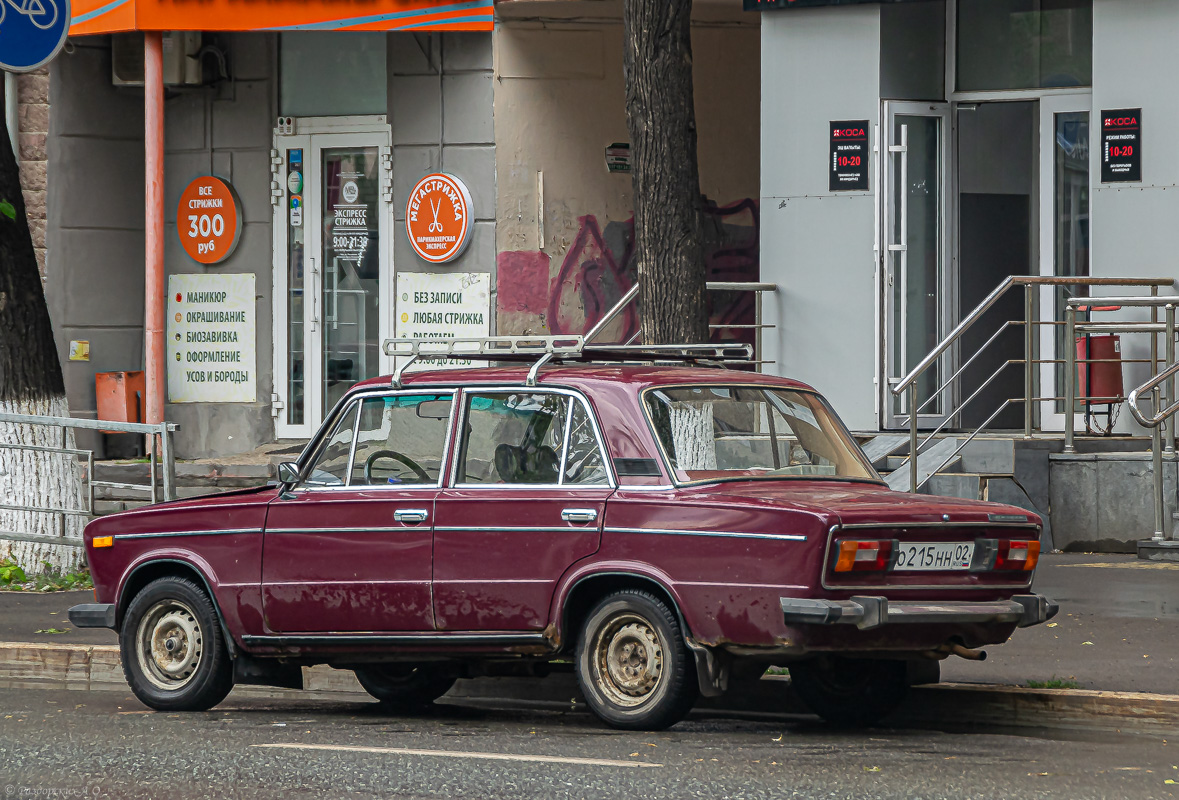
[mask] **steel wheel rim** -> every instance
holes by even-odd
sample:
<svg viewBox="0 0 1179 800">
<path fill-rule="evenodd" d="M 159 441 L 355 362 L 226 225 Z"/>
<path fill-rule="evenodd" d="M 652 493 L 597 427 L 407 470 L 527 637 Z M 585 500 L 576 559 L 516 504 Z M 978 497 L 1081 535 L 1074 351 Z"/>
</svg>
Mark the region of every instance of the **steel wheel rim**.
<svg viewBox="0 0 1179 800">
<path fill-rule="evenodd" d="M 657 631 L 647 619 L 633 612 L 624 612 L 615 615 L 599 628 L 593 642 L 592 654 L 595 683 L 610 702 L 620 707 L 633 708 L 648 702 L 659 690 L 663 682 L 663 647 Z"/>
<path fill-rule="evenodd" d="M 150 683 L 159 689 L 173 691 L 183 688 L 191 682 L 203 658 L 203 634 L 195 614 L 187 604 L 173 598 L 155 603 L 141 619 L 136 636 L 136 652 L 141 672 Z"/>
</svg>

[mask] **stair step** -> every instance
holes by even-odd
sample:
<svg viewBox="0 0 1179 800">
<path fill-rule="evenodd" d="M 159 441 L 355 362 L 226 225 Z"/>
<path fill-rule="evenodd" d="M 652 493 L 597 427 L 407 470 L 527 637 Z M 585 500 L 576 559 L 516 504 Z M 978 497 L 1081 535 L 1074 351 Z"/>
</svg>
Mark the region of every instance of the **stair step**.
<svg viewBox="0 0 1179 800">
<path fill-rule="evenodd" d="M 873 465 L 889 457 L 907 444 L 909 438 L 907 434 L 893 434 L 885 433 L 875 437 L 863 445 L 863 451 Z"/>
<path fill-rule="evenodd" d="M 982 488 L 985 480 L 982 475 L 974 473 L 939 473 L 931 476 L 928 482 L 920 489 L 920 493 L 939 496 L 951 497 L 969 500 L 981 500 Z"/>
<path fill-rule="evenodd" d="M 997 439 L 985 438 L 976 438 L 968 443 L 960 453 L 963 471 L 1000 475 L 1012 475 L 1015 471 L 1015 444 L 1013 439 L 1007 438 Z"/>
<path fill-rule="evenodd" d="M 917 485 L 921 485 L 934 474 L 951 465 L 951 456 L 960 444 L 956 438 L 946 438 L 932 444 L 918 455 L 917 464 Z M 903 467 L 899 468 L 887 476 L 886 482 L 892 490 L 903 491 L 911 491 L 911 466 L 907 464 Z"/>
</svg>

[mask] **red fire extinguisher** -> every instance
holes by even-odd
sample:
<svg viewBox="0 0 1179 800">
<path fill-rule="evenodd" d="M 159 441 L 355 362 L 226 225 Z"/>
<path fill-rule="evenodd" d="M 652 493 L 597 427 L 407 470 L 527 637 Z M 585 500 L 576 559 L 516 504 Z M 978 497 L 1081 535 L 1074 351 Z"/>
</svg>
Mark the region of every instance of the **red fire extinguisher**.
<svg viewBox="0 0 1179 800">
<path fill-rule="evenodd" d="M 1076 338 L 1075 342 L 1078 373 L 1078 384 L 1077 401 L 1084 405 L 1086 428 L 1095 434 L 1090 425 L 1090 417 L 1097 414 L 1093 406 L 1104 406 L 1107 426 L 1104 434 L 1109 435 L 1114 423 L 1114 410 L 1123 400 L 1123 385 L 1120 338 L 1117 334 L 1086 334 Z M 1077 310 L 1087 312 L 1087 319 L 1091 318 L 1091 311 L 1108 311 L 1119 310 L 1121 306 L 1107 306 L 1097 307 L 1079 306 Z"/>
</svg>

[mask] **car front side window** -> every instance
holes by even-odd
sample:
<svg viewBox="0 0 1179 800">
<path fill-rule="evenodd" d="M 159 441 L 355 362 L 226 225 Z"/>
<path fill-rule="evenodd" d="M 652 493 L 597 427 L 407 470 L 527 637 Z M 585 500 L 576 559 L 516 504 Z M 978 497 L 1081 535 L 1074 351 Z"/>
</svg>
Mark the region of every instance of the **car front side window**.
<svg viewBox="0 0 1179 800">
<path fill-rule="evenodd" d="M 351 486 L 435 485 L 439 482 L 453 398 L 450 394 L 425 393 L 364 398 L 361 407 L 350 480 Z"/>
<path fill-rule="evenodd" d="M 303 482 L 307 486 L 317 487 L 324 486 L 342 486 L 346 484 L 352 443 L 354 435 L 358 404 L 353 402 L 340 417 L 333 430 L 317 454 L 312 466 Z"/>
</svg>

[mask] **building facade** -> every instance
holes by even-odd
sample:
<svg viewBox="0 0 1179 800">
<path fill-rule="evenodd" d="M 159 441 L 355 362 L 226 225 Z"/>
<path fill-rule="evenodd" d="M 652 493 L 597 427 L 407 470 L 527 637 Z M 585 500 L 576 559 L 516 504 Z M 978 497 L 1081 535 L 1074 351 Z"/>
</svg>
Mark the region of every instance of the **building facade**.
<svg viewBox="0 0 1179 800">
<path fill-rule="evenodd" d="M 822 388 L 854 429 L 876 431 L 907 426 L 908 407 L 890 391 L 1009 275 L 1179 278 L 1173 234 L 1179 196 L 1179 159 L 1168 138 L 1179 117 L 1179 92 L 1167 79 L 1175 65 L 1179 4 L 1134 0 L 903 0 L 888 2 L 809 0 L 745 0 L 762 17 L 762 280 L 778 283 L 766 356 L 779 370 Z M 1005 361 L 1024 358 L 1023 330 L 1012 326 L 972 365 L 969 360 L 1004 321 L 1024 319 L 1022 291 L 1008 292 L 919 382 L 922 426 L 973 430 L 1006 399 L 1024 397 L 1023 367 L 1016 365 L 985 385 L 985 378 Z M 833 183 L 833 131 L 866 127 L 864 184 Z M 1150 345 L 1149 337 L 1122 337 L 1125 391 L 1151 376 Z M 1066 294 L 1085 294 L 1083 285 L 1041 288 L 1037 319 L 1060 323 Z M 1068 346 L 1059 325 L 1036 326 L 1041 359 L 1062 359 Z M 1061 367 L 1039 364 L 1036 368 L 1040 397 L 1064 397 Z M 1042 400 L 1036 410 L 1043 431 L 1062 430 L 1065 408 L 1060 400 Z M 1020 406 L 999 413 L 992 428 L 1021 429 Z M 1095 313 L 1095 319 L 1141 318 L 1141 309 Z M 1115 431 L 1142 433 L 1127 412 L 1117 419 Z M 953 388 L 939 388 L 962 372 Z"/>
<path fill-rule="evenodd" d="M 395 368 L 380 346 L 390 336 L 581 333 L 623 294 L 634 279 L 619 2 L 513 0 L 496 5 L 493 31 L 452 30 L 441 23 L 404 30 L 224 30 L 165 35 L 165 163 L 168 419 L 179 423 L 177 453 L 186 458 L 231 455 L 279 440 L 307 438 L 348 385 Z M 142 33 L 77 34 L 49 70 L 47 242 L 47 291 L 74 415 L 95 415 L 94 373 L 142 368 L 144 355 L 144 96 L 133 64 Z M 710 273 L 720 280 L 757 280 L 759 264 L 759 17 L 727 1 L 698 3 L 693 34 L 702 191 L 708 200 Z M 413 206 L 410 194 L 424 177 L 440 173 L 456 177 L 469 193 L 469 232 L 457 258 L 437 264 L 413 247 L 406 213 L 442 226 L 434 205 Z M 210 175 L 232 186 L 239 232 L 229 257 L 207 264 L 186 249 L 186 237 L 197 238 L 200 217 L 186 188 Z M 632 313 L 614 325 L 619 337 L 638 325 Z M 87 343 L 89 361 L 68 360 L 79 342 Z M 201 319 L 239 321 L 202 326 Z"/>
</svg>

